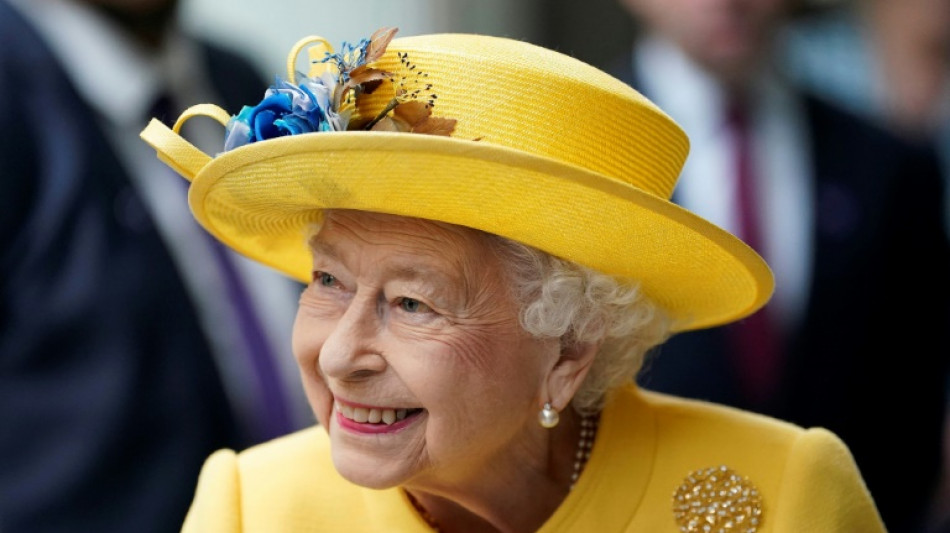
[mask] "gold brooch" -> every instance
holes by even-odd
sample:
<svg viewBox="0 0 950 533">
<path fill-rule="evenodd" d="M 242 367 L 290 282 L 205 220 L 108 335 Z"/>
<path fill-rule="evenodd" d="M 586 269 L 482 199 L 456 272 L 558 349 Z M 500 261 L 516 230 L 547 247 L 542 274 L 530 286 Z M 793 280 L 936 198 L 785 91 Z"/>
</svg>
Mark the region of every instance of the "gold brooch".
<svg viewBox="0 0 950 533">
<path fill-rule="evenodd" d="M 757 488 L 744 476 L 739 475 L 729 468 L 723 465 L 697 470 L 689 474 L 673 495 L 673 513 L 680 531 L 684 533 L 756 533 L 763 519 L 762 502 Z"/>
</svg>

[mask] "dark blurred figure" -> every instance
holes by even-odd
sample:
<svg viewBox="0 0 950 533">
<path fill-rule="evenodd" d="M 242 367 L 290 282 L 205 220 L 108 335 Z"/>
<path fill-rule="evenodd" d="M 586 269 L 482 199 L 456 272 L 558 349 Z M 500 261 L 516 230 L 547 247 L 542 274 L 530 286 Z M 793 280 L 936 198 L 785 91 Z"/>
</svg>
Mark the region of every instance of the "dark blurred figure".
<svg viewBox="0 0 950 533">
<path fill-rule="evenodd" d="M 188 38 L 174 28 L 175 0 L 132 1 L 0 0 L 0 458 L 0 531 L 8 533 L 78 532 L 169 532 L 181 527 L 203 459 L 216 448 L 246 446 L 297 427 L 293 398 L 282 397 L 273 382 L 284 378 L 281 368 L 241 362 L 244 330 L 236 318 L 240 313 L 215 266 L 215 252 L 186 209 L 176 210 L 186 189 L 137 136 L 153 112 L 171 120 L 188 104 L 221 99 L 235 112 L 243 103 L 259 101 L 267 84 L 247 61 L 212 44 Z M 298 289 L 276 273 L 252 270 L 233 257 L 231 278 L 254 277 L 256 285 L 241 295 L 260 315 L 257 345 L 289 337 Z M 195 141 L 219 150 L 224 136 L 221 126 L 192 132 Z M 235 421 L 255 409 L 266 424 L 241 427 Z M 262 412 L 260 398 L 276 400 L 278 410 Z M 257 379 L 261 372 L 272 379 L 269 385 Z"/>
<path fill-rule="evenodd" d="M 839 434 L 850 447 L 891 532 L 918 532 L 939 471 L 948 345 L 948 303 L 950 299 L 950 249 L 942 229 L 944 193 L 933 146 L 908 142 L 792 86 L 775 67 L 775 40 L 792 6 L 784 0 L 623 0 L 644 27 L 630 55 L 618 61 L 613 71 L 650 97 L 684 127 L 693 144 L 673 199 L 743 238 L 763 254 L 776 273 L 776 293 L 763 311 L 736 325 L 678 335 L 665 345 L 637 379 L 647 388 L 712 400 L 770 414 L 806 426 L 823 426 Z M 745 356 L 728 360 L 731 351 Z"/>
<path fill-rule="evenodd" d="M 781 42 L 784 66 L 795 80 L 821 96 L 879 123 L 912 140 L 936 138 L 944 169 L 945 183 L 950 183 L 950 0 L 852 0 L 836 2 L 827 8 L 811 10 L 791 22 Z M 946 225 L 950 232 L 950 216 Z"/>
<path fill-rule="evenodd" d="M 811 10 L 804 16 L 794 19 L 782 37 L 783 65 L 794 79 L 819 95 L 868 118 L 912 141 L 934 139 L 939 150 L 945 187 L 945 203 L 950 203 L 950 0 L 844 0 L 824 8 Z M 941 486 L 935 498 L 931 521 L 932 531 L 950 532 L 950 439 L 945 429 L 944 460 Z M 950 208 L 944 225 L 950 235 Z"/>
</svg>

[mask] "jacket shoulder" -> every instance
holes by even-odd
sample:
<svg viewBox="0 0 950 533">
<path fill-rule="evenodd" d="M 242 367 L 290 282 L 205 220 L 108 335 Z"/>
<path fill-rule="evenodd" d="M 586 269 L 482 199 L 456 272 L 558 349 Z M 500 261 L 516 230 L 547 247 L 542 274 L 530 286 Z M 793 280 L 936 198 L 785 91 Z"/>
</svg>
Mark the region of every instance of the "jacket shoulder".
<svg viewBox="0 0 950 533">
<path fill-rule="evenodd" d="M 348 494 L 354 497 L 362 489 L 348 482 L 338 474 L 332 463 L 329 438 L 322 427 L 312 427 L 247 449 L 236 457 L 240 475 L 245 518 L 252 519 L 258 515 L 257 510 L 269 517 L 296 514 L 301 509 L 312 508 L 315 502 L 345 499 Z"/>
<path fill-rule="evenodd" d="M 208 457 L 201 471 L 195 495 L 183 526 L 182 532 L 292 531 L 306 530 L 319 520 L 334 516 L 332 506 L 346 501 L 360 498 L 359 488 L 345 481 L 336 473 L 329 455 L 329 439 L 321 427 L 312 427 L 252 447 L 239 453 L 228 449 L 220 450 Z"/>
<path fill-rule="evenodd" d="M 663 393 L 639 389 L 638 394 L 651 408 L 655 415 L 659 426 L 689 424 L 697 431 L 705 430 L 735 434 L 746 434 L 781 440 L 787 442 L 797 438 L 806 432 L 805 428 L 783 420 L 722 404 L 695 399 L 680 397 Z"/>
<path fill-rule="evenodd" d="M 640 391 L 639 395 L 653 412 L 657 436 L 654 478 L 668 488 L 688 481 L 694 472 L 725 467 L 757 490 L 761 497 L 764 519 L 776 531 L 843 531 L 881 532 L 885 530 L 872 497 L 847 445 L 834 433 L 822 427 L 806 428 L 771 417 L 704 401 L 680 398 L 648 391 Z"/>
</svg>

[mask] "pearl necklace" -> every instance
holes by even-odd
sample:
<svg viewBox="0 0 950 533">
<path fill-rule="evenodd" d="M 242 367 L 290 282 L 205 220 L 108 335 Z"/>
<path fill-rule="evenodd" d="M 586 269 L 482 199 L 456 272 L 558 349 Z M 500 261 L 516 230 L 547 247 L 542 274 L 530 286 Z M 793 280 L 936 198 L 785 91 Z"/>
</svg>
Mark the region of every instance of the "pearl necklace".
<svg viewBox="0 0 950 533">
<path fill-rule="evenodd" d="M 436 533 L 440 533 L 441 531 L 439 524 L 435 519 L 421 504 L 409 491 L 403 490 L 415 510 L 417 511 L 425 523 Z"/>
<path fill-rule="evenodd" d="M 599 415 L 586 415 L 581 418 L 580 424 L 581 428 L 580 435 L 576 452 L 575 457 L 569 490 L 573 489 L 578 479 L 589 459 L 599 425 Z M 420 503 L 411 493 L 405 491 L 406 496 L 412 505 L 427 524 L 435 532 L 441 532 L 439 524 L 435 519 Z"/>
<path fill-rule="evenodd" d="M 595 415 L 586 415 L 581 418 L 581 430 L 572 474 L 569 489 L 573 489 L 578 479 L 589 459 L 598 428 L 598 417 Z"/>
</svg>

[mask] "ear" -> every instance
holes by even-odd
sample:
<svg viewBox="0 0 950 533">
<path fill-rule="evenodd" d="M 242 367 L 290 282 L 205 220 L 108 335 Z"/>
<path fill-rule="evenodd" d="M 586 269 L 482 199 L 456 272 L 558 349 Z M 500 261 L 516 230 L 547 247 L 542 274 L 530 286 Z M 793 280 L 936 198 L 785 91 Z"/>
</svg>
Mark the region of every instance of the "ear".
<svg viewBox="0 0 950 533">
<path fill-rule="evenodd" d="M 586 377 L 600 348 L 600 343 L 580 343 L 572 342 L 566 346 L 562 347 L 558 358 L 545 379 L 541 402 L 550 402 L 553 408 L 560 412 L 566 408 Z"/>
</svg>

